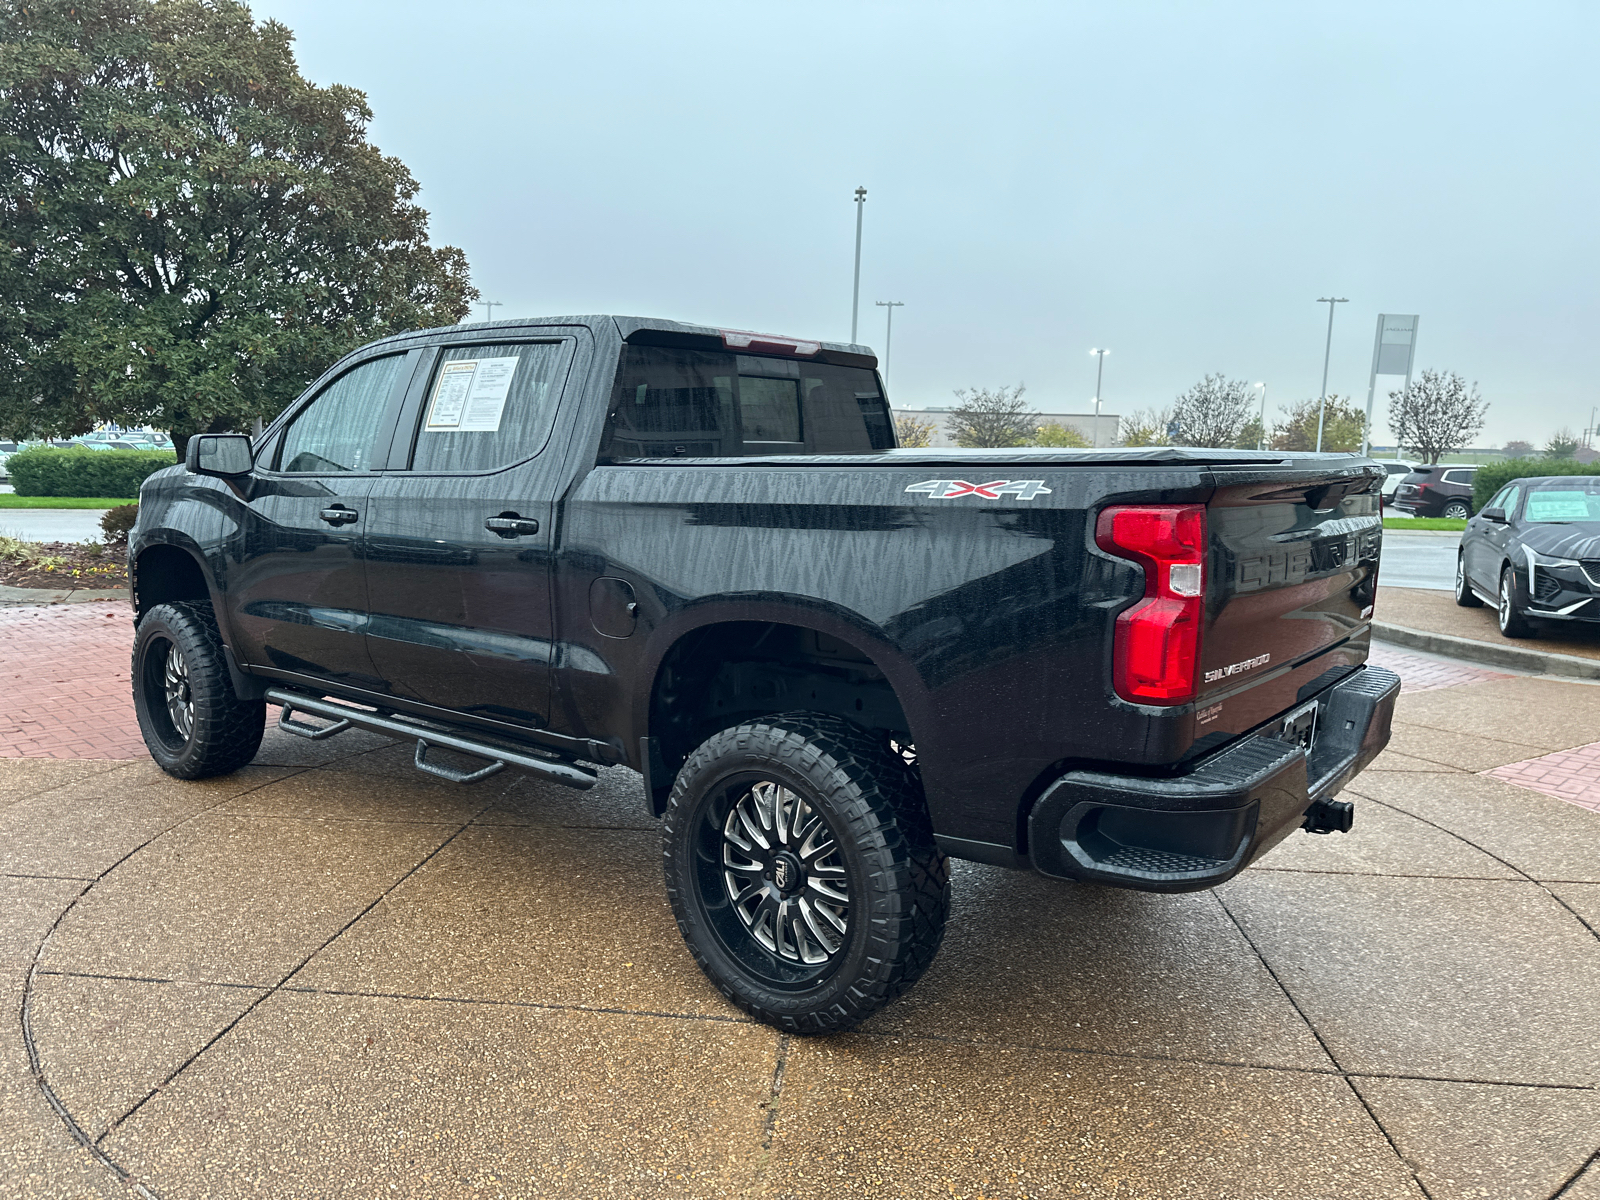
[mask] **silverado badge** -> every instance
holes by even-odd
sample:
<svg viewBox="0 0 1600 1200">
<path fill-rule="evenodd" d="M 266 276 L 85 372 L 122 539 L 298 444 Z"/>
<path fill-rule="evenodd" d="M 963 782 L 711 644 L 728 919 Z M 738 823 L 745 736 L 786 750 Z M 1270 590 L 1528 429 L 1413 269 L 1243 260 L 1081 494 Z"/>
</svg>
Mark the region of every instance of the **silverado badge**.
<svg viewBox="0 0 1600 1200">
<path fill-rule="evenodd" d="M 1014 495 L 1020 500 L 1031 500 L 1041 494 L 1050 494 L 1052 490 L 1045 486 L 1042 480 L 1024 480 L 1020 481 L 1000 480 L 976 485 L 963 480 L 928 480 L 905 487 L 906 493 L 925 493 L 936 499 L 950 499 L 968 495 L 986 499 L 998 499 L 1003 495 Z"/>
</svg>

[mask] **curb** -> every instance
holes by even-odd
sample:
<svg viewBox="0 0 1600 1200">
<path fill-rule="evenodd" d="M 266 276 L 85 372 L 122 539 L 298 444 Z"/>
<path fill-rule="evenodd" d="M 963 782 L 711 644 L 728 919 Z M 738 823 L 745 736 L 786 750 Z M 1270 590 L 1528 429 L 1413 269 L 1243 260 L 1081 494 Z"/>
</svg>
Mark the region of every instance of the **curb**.
<svg viewBox="0 0 1600 1200">
<path fill-rule="evenodd" d="M 1371 628 L 1374 637 L 1396 644 L 1443 655 L 1543 674 L 1594 680 L 1600 680 L 1600 661 L 1569 655 L 1495 644 L 1373 621 Z"/>
<path fill-rule="evenodd" d="M 129 597 L 126 589 L 54 589 L 24 588 L 0 584 L 0 607 L 123 600 Z"/>
</svg>

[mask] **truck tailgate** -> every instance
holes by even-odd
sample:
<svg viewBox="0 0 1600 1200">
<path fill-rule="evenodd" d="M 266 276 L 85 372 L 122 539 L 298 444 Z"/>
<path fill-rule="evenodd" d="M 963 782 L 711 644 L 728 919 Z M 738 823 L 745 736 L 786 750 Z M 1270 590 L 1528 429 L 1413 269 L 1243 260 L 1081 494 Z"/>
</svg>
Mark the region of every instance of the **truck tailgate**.
<svg viewBox="0 0 1600 1200">
<path fill-rule="evenodd" d="M 1271 470 L 1213 468 L 1218 487 L 1207 507 L 1212 571 L 1207 587 L 1207 618 L 1201 637 L 1196 724 L 1197 750 L 1257 726 L 1336 682 L 1366 660 L 1383 530 L 1377 494 L 1383 477 L 1379 468 L 1316 457 Z"/>
</svg>

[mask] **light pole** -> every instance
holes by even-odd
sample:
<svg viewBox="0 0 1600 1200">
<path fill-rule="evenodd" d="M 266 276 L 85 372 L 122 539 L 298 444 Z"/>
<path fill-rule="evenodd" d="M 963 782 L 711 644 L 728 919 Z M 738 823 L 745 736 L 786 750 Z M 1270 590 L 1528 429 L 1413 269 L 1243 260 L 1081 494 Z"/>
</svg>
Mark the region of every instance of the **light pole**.
<svg viewBox="0 0 1600 1200">
<path fill-rule="evenodd" d="M 1093 446 L 1098 447 L 1100 427 L 1101 397 L 1101 386 L 1103 375 L 1103 369 L 1104 357 L 1110 353 L 1109 349 L 1095 348 L 1088 353 L 1097 358 L 1097 380 L 1094 400 L 1095 406 L 1095 412 Z"/>
<path fill-rule="evenodd" d="M 892 342 L 892 319 L 894 307 L 904 306 L 904 302 L 894 301 L 877 301 L 875 305 L 887 308 L 886 334 L 883 364 L 883 375 L 885 388 L 887 387 L 889 372 L 890 353 Z"/>
<path fill-rule="evenodd" d="M 485 301 L 480 301 L 477 303 L 486 308 L 486 321 L 492 321 L 492 311 L 494 307 L 504 306 L 503 302 Z"/>
<path fill-rule="evenodd" d="M 1255 386 L 1261 393 L 1260 415 L 1258 423 L 1260 428 L 1258 443 L 1258 450 L 1265 450 L 1265 425 L 1264 421 L 1266 386 L 1265 382 L 1258 382 Z"/>
<path fill-rule="evenodd" d="M 859 186 L 855 191 L 855 201 L 857 205 L 857 222 L 856 226 L 854 278 L 852 306 L 851 344 L 856 343 L 858 323 L 859 291 L 863 214 L 867 191 L 863 186 Z"/>
<path fill-rule="evenodd" d="M 1324 366 L 1316 448 L 1316 452 L 1321 453 L 1322 451 L 1327 393 L 1327 382 L 1331 352 L 1331 337 L 1336 303 L 1348 302 L 1347 298 L 1317 298 L 1319 303 L 1329 303 L 1330 307 Z"/>
</svg>

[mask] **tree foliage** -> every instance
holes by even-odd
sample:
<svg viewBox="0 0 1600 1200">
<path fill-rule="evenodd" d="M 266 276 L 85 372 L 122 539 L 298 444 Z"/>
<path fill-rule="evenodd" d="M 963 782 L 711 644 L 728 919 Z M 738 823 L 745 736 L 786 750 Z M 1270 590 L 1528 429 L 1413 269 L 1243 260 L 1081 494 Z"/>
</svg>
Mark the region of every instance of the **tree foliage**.
<svg viewBox="0 0 1600 1200">
<path fill-rule="evenodd" d="M 1214 448 L 1237 448 L 1255 407 L 1252 389 L 1246 381 L 1226 379 L 1222 374 L 1209 374 L 1178 397 L 1174 406 L 1174 414 L 1179 426 L 1179 443 L 1187 446 Z"/>
<path fill-rule="evenodd" d="M 930 446 L 936 427 L 934 423 L 920 420 L 912 416 L 903 414 L 895 416 L 894 420 L 898 444 L 902 448 L 924 448 Z"/>
<path fill-rule="evenodd" d="M 1579 439 L 1574 435 L 1569 427 L 1562 427 L 1549 438 L 1544 447 L 1544 456 L 1550 460 L 1572 459 L 1580 445 Z"/>
<path fill-rule="evenodd" d="M 1513 440 L 1507 442 L 1504 448 L 1504 452 L 1509 459 L 1517 459 L 1530 456 L 1534 451 L 1535 447 L 1530 443 L 1524 440 Z"/>
<path fill-rule="evenodd" d="M 1169 408 L 1137 410 L 1121 421 L 1118 444 L 1125 447 L 1164 446 L 1172 444 L 1167 432 L 1174 419 L 1173 409 Z"/>
<path fill-rule="evenodd" d="M 1323 425 L 1322 449 L 1326 452 L 1357 452 L 1361 449 L 1365 424 L 1365 411 L 1348 397 L 1331 394 L 1327 399 L 1326 411 L 1320 414 Z M 1285 412 L 1284 418 L 1274 428 L 1271 444 L 1273 450 L 1311 452 L 1316 450 L 1319 416 L 1323 404 L 1318 396 L 1292 404 Z"/>
<path fill-rule="evenodd" d="M 1071 448 L 1092 448 L 1090 440 L 1073 427 L 1063 425 L 1059 422 L 1049 421 L 1038 425 L 1033 434 L 1028 440 L 1028 444 L 1040 447 Z"/>
<path fill-rule="evenodd" d="M 426 212 L 412 201 L 419 187 L 404 165 L 366 142 L 371 112 L 359 90 L 311 85 L 296 70 L 289 29 L 272 20 L 257 24 L 238 0 L 33 0 L 0 8 L 0 225 L 5 253 L 0 266 L 0 428 L 15 435 L 76 434 L 106 420 L 171 429 L 180 448 L 191 432 L 244 428 L 253 417 L 270 418 L 340 354 L 391 331 L 457 322 L 475 297 L 462 252 L 428 245 Z"/>
<path fill-rule="evenodd" d="M 952 411 L 948 420 L 948 429 L 958 446 L 986 448 L 1013 447 L 1026 444 L 1035 432 L 1034 416 L 1025 406 L 1023 399 L 1026 385 L 1019 384 L 1012 387 L 956 389 L 954 395 L 962 403 Z"/>
<path fill-rule="evenodd" d="M 1408 389 L 1390 392 L 1389 426 L 1402 447 L 1421 457 L 1428 463 L 1437 464 L 1441 455 L 1467 445 L 1482 428 L 1488 405 L 1478 394 L 1476 384 L 1469 386 L 1460 374 L 1425 369 Z"/>
</svg>

